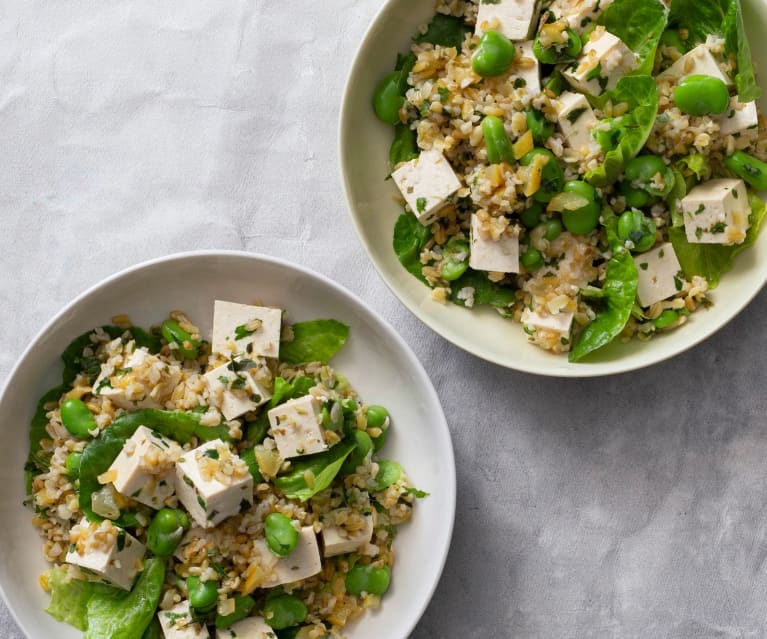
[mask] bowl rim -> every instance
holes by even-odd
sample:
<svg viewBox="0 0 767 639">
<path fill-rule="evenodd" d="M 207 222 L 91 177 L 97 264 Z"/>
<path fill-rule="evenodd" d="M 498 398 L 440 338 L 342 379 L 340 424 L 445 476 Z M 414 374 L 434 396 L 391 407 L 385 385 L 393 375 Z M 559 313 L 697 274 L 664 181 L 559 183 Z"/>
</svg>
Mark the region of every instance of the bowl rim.
<svg viewBox="0 0 767 639">
<path fill-rule="evenodd" d="M 439 548 L 439 556 L 433 578 L 424 591 L 425 596 L 408 627 L 406 637 L 413 631 L 432 599 L 443 574 L 454 532 L 457 491 L 455 456 L 450 429 L 439 397 L 429 375 L 416 355 L 404 339 L 389 323 L 371 310 L 363 300 L 341 285 L 323 274 L 285 259 L 258 253 L 235 250 L 204 249 L 200 250 L 178 252 L 136 263 L 100 280 L 88 287 L 54 314 L 34 336 L 16 360 L 3 383 L 0 393 L 0 409 L 5 402 L 13 381 L 29 356 L 38 346 L 48 331 L 84 300 L 97 294 L 117 281 L 140 271 L 153 268 L 164 263 L 191 261 L 201 258 L 222 257 L 242 258 L 256 262 L 264 262 L 289 270 L 295 271 L 328 287 L 343 298 L 345 303 L 364 315 L 384 332 L 387 338 L 397 344 L 407 359 L 407 364 L 416 372 L 423 382 L 431 404 L 439 410 L 434 414 L 435 420 L 445 439 L 446 464 L 448 475 L 440 484 L 441 490 L 445 495 L 448 507 L 447 518 L 449 524 L 445 532 L 443 548 Z M 28 627 L 9 603 L 4 585 L 0 582 L 0 594 L 12 618 L 25 635 L 30 636 Z"/>
<path fill-rule="evenodd" d="M 344 85 L 338 121 L 337 152 L 339 160 L 338 165 L 348 213 L 358 238 L 379 276 L 395 297 L 417 318 L 437 335 L 472 355 L 505 368 L 541 376 L 568 379 L 603 377 L 631 372 L 664 362 L 698 345 L 729 324 L 763 289 L 767 283 L 767 270 L 760 282 L 734 303 L 728 305 L 730 311 L 723 321 L 710 323 L 693 333 L 688 331 L 684 339 L 675 341 L 653 357 L 639 355 L 595 362 L 569 363 L 564 355 L 552 355 L 554 366 L 550 368 L 531 363 L 524 358 L 515 361 L 499 356 L 498 351 L 478 346 L 458 332 L 444 326 L 434 313 L 427 312 L 428 305 L 418 303 L 400 292 L 394 274 L 388 272 L 383 262 L 372 249 L 372 243 L 368 238 L 352 197 L 352 187 L 349 175 L 347 154 L 351 133 L 346 123 L 353 108 L 354 81 L 364 66 L 363 58 L 368 55 L 372 37 L 396 4 L 403 0 L 385 0 L 368 25 L 348 71 Z M 422 299 L 427 301 L 428 289 L 424 287 L 425 294 Z"/>
</svg>

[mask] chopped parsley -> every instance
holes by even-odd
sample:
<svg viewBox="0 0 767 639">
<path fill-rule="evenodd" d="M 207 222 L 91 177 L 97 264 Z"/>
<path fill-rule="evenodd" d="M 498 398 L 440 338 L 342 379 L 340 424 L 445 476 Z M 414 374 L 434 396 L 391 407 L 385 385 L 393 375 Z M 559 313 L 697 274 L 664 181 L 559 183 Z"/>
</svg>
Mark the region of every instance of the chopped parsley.
<svg viewBox="0 0 767 639">
<path fill-rule="evenodd" d="M 513 87 L 516 89 L 523 88 L 527 86 L 527 81 L 523 78 L 519 77 L 514 80 Z"/>
<path fill-rule="evenodd" d="M 234 332 L 235 340 L 239 340 L 243 339 L 248 336 L 253 334 L 257 329 L 250 330 L 246 328 L 247 324 L 243 324 L 236 327 Z"/>
<path fill-rule="evenodd" d="M 437 90 L 439 94 L 440 98 L 440 100 L 443 104 L 447 102 L 451 94 L 450 90 L 445 87 L 438 87 Z"/>
<path fill-rule="evenodd" d="M 602 67 L 600 62 L 592 70 L 588 72 L 586 76 L 586 80 L 591 80 L 597 78 L 599 78 L 602 72 Z"/>
<path fill-rule="evenodd" d="M 726 228 L 726 226 L 724 222 L 718 222 L 710 227 L 710 232 L 713 234 L 717 234 L 725 232 Z"/>
<path fill-rule="evenodd" d="M 586 107 L 581 107 L 583 108 L 574 109 L 566 115 L 567 120 L 572 124 L 573 124 L 585 113 L 587 109 Z"/>
<path fill-rule="evenodd" d="M 418 213 L 423 213 L 425 210 L 427 202 L 426 198 L 422 197 L 418 197 L 416 201 L 416 205 Z"/>
<path fill-rule="evenodd" d="M 695 229 L 695 235 L 697 239 L 701 239 L 703 234 L 703 229 L 700 227 L 699 227 Z"/>
<path fill-rule="evenodd" d="M 216 460 L 220 459 L 219 458 L 219 454 L 217 450 L 215 449 L 209 449 L 205 451 L 204 451 L 203 455 L 206 457 Z"/>
</svg>

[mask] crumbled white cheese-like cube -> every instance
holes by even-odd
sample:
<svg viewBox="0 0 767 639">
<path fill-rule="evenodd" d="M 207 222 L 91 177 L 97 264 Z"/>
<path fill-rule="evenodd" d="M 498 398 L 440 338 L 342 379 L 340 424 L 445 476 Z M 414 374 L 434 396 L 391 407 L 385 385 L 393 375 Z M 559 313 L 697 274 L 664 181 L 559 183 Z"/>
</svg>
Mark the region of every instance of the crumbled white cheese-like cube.
<svg viewBox="0 0 767 639">
<path fill-rule="evenodd" d="M 719 78 L 729 86 L 732 86 L 732 81 L 720 68 L 718 64 L 708 48 L 705 44 L 700 44 L 693 49 L 682 56 L 667 69 L 658 75 L 658 80 L 665 80 L 677 82 L 685 77 L 693 75 L 706 75 Z"/>
<path fill-rule="evenodd" d="M 246 510 L 253 505 L 253 479 L 246 464 L 240 457 L 233 453 L 229 445 L 220 440 L 214 440 L 185 453 L 178 461 L 176 467 L 176 495 L 198 525 L 204 528 L 214 527 L 223 520 Z"/>
<path fill-rule="evenodd" d="M 592 109 L 585 96 L 579 93 L 565 91 L 561 94 L 556 102 L 559 126 L 569 146 L 575 151 L 583 155 L 587 155 L 596 143 L 592 135 L 592 130 L 598 121 Z"/>
<path fill-rule="evenodd" d="M 744 103 L 739 102 L 737 96 L 733 96 L 730 101 L 730 107 L 722 114 L 713 118 L 720 124 L 720 134 L 724 136 L 729 135 L 737 135 L 747 130 L 758 127 L 758 115 L 756 103 L 755 101 Z"/>
<path fill-rule="evenodd" d="M 529 331 L 546 331 L 557 334 L 559 336 L 561 344 L 569 348 L 570 335 L 574 314 L 570 312 L 561 312 L 553 314 L 545 313 L 539 313 L 526 308 L 523 312 L 520 320 L 523 326 Z"/>
<path fill-rule="evenodd" d="M 280 309 L 249 305 L 216 300 L 214 304 L 214 315 L 212 335 L 212 351 L 230 357 L 237 354 L 277 358 L 279 354 L 282 314 Z"/>
<path fill-rule="evenodd" d="M 489 30 L 494 30 L 498 31 L 511 40 L 526 40 L 531 38 L 537 25 L 540 6 L 540 0 L 496 0 L 491 2 L 480 0 L 477 13 L 475 33 L 479 35 Z"/>
<path fill-rule="evenodd" d="M 334 516 L 335 510 L 324 517 L 321 533 L 323 542 L 323 556 L 329 557 L 352 552 L 369 543 L 372 537 L 374 526 L 373 514 L 363 515 L 364 524 L 356 530 L 348 530 L 344 526 L 336 524 Z"/>
<path fill-rule="evenodd" d="M 569 27 L 575 32 L 579 34 L 583 33 L 594 24 L 601 13 L 611 4 L 613 0 L 554 0 L 550 7 L 551 10 L 558 19 L 566 19 Z"/>
<path fill-rule="evenodd" d="M 266 622 L 263 617 L 257 616 L 249 617 L 233 624 L 229 627 L 225 629 L 216 629 L 216 639 L 277 639 L 276 633 Z"/>
<path fill-rule="evenodd" d="M 461 185 L 448 161 L 439 150 L 434 149 L 426 151 L 422 151 L 418 157 L 402 165 L 392 172 L 391 176 L 408 205 L 421 224 L 426 225 L 430 224 L 435 220 L 440 209 L 448 202 L 448 198 L 459 189 Z"/>
<path fill-rule="evenodd" d="M 512 68 L 510 81 L 515 88 L 525 88 L 528 94 L 532 96 L 538 95 L 541 91 L 540 76 L 540 65 L 538 60 L 535 56 L 532 49 L 533 45 L 533 41 L 515 42 L 516 54 Z"/>
<path fill-rule="evenodd" d="M 570 85 L 581 92 L 596 96 L 613 89 L 621 78 L 635 69 L 638 65 L 638 57 L 617 37 L 600 26 L 593 31 L 588 42 L 584 46 L 580 56 L 575 62 L 563 71 L 563 75 Z"/>
<path fill-rule="evenodd" d="M 166 500 L 175 492 L 174 470 L 176 460 L 182 455 L 182 450 L 178 443 L 142 425 L 138 427 L 134 433 L 127 441 L 105 475 L 108 482 L 112 483 L 118 492 L 155 509 L 163 508 Z"/>
<path fill-rule="evenodd" d="M 476 213 L 471 215 L 471 233 L 470 244 L 471 248 L 469 262 L 471 268 L 490 272 L 519 273 L 519 238 L 512 228 L 508 230 L 496 241 L 481 232 L 481 222 Z"/>
<path fill-rule="evenodd" d="M 251 368 L 244 368 L 242 362 L 235 359 L 225 364 L 220 366 L 204 375 L 210 394 L 210 403 L 221 411 L 226 420 L 232 420 L 248 412 L 253 411 L 265 403 L 273 396 L 266 384 L 270 379 L 269 369 L 264 366 L 255 366 Z"/>
<path fill-rule="evenodd" d="M 126 347 L 123 353 L 122 361 L 115 363 L 120 357 L 114 357 L 101 365 L 101 371 L 93 385 L 94 393 L 109 398 L 112 403 L 121 408 L 132 410 L 140 408 L 149 408 L 162 409 L 181 379 L 181 370 L 177 365 L 169 364 L 151 354 L 144 348 L 138 348 L 129 353 Z"/>
<path fill-rule="evenodd" d="M 104 583 L 126 590 L 130 590 L 136 576 L 143 568 L 143 559 L 146 547 L 131 535 L 108 520 L 99 523 L 91 522 L 84 519 L 70 530 L 70 545 L 65 561 L 79 567 L 84 574 Z"/>
<path fill-rule="evenodd" d="M 165 639 L 209 639 L 209 634 L 205 626 L 194 621 L 190 612 L 190 605 L 188 601 L 184 601 L 167 610 L 161 610 L 157 616 Z"/>
<path fill-rule="evenodd" d="M 258 549 L 261 560 L 265 565 L 262 567 L 266 576 L 262 582 L 260 587 L 269 588 L 306 579 L 319 573 L 322 568 L 321 558 L 316 535 L 312 526 L 304 526 L 299 532 L 298 542 L 294 550 L 286 557 L 278 557 L 271 552 L 263 539 L 254 540 L 253 545 Z"/>
<path fill-rule="evenodd" d="M 285 459 L 321 452 L 327 448 L 322 429 L 320 425 L 322 404 L 319 400 L 310 395 L 306 395 L 286 402 L 273 408 L 268 411 L 268 417 L 271 428 L 270 433 L 274 439 L 280 456 Z"/>
<path fill-rule="evenodd" d="M 737 179 L 715 179 L 706 181 L 692 189 L 681 201 L 687 240 L 692 243 L 735 244 L 744 242 L 749 225 L 750 207 L 744 181 Z"/>
<path fill-rule="evenodd" d="M 665 243 L 649 251 L 634 256 L 634 260 L 638 274 L 638 283 L 637 296 L 642 307 L 646 308 L 658 302 L 671 297 L 681 290 L 683 283 L 683 276 L 679 262 L 671 243 Z"/>
</svg>

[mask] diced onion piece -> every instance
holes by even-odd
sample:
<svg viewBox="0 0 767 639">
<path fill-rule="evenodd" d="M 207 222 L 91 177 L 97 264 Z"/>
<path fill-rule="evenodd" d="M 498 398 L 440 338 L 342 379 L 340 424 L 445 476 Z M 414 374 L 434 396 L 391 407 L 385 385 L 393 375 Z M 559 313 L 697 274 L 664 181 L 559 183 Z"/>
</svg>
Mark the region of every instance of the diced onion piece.
<svg viewBox="0 0 767 639">
<path fill-rule="evenodd" d="M 91 507 L 94 513 L 107 519 L 114 520 L 120 517 L 120 510 L 118 506 L 114 489 L 111 484 L 107 484 L 100 490 L 93 493 L 91 497 Z"/>
<path fill-rule="evenodd" d="M 564 192 L 556 195 L 549 203 L 547 207 L 547 211 L 551 212 L 572 211 L 580 209 L 589 204 L 589 200 L 583 196 L 575 193 Z"/>
</svg>

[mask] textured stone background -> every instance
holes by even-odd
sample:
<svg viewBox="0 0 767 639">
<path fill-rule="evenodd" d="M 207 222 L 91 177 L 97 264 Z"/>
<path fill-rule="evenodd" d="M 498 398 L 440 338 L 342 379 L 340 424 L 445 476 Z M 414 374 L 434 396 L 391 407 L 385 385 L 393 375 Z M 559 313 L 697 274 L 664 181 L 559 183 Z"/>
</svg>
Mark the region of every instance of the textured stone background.
<svg viewBox="0 0 767 639">
<path fill-rule="evenodd" d="M 458 463 L 458 508 L 454 540 L 443 579 L 413 638 L 633 638 L 764 637 L 767 633 L 767 533 L 765 475 L 764 317 L 767 299 L 764 293 L 719 335 L 676 359 L 641 372 L 600 380 L 569 381 L 537 378 L 487 364 L 452 347 L 412 318 L 380 281 L 360 247 L 346 213 L 336 156 L 336 128 L 341 92 L 353 53 L 381 0 L 327 0 L 320 2 L 103 3 L 74 0 L 66 3 L 11 2 L 0 8 L 0 307 L 0 379 L 4 380 L 27 342 L 52 315 L 78 293 L 111 273 L 142 260 L 182 250 L 205 248 L 242 249 L 284 257 L 321 271 L 363 297 L 408 340 L 430 373 L 449 417 Z M 23 636 L 0 603 L 0 636 L 13 639 Z"/>
</svg>

